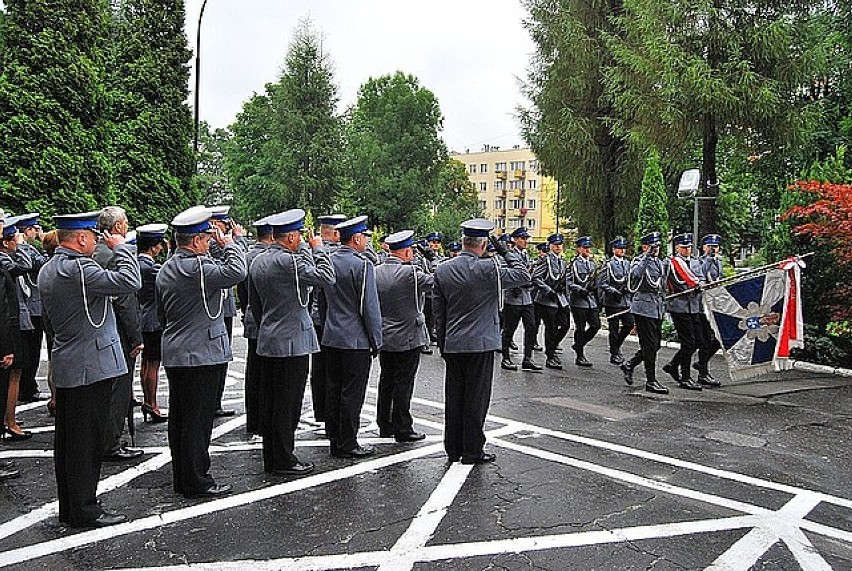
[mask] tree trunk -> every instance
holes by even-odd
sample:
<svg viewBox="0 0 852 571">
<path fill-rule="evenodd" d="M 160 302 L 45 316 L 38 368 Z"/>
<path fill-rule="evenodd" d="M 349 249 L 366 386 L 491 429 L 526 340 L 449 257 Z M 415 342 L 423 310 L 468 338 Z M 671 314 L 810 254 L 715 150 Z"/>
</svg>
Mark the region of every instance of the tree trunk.
<svg viewBox="0 0 852 571">
<path fill-rule="evenodd" d="M 716 170 L 716 157 L 718 138 L 714 116 L 710 113 L 706 113 L 703 118 L 702 170 L 700 196 L 717 198 L 719 187 Z M 703 236 L 712 233 L 716 233 L 716 200 L 699 200 L 699 218 L 698 235 L 693 238 L 697 241 Z"/>
</svg>

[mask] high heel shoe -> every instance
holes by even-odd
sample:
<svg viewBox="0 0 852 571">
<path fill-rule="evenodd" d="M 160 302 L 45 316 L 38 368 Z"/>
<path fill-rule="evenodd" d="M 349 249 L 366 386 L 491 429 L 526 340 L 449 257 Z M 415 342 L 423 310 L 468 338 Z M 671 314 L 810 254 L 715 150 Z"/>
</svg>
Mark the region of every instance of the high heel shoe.
<svg viewBox="0 0 852 571">
<path fill-rule="evenodd" d="M 168 421 L 168 416 L 164 415 L 158 410 L 153 409 L 152 407 L 146 404 L 142 404 L 141 409 L 143 416 L 144 422 L 149 422 L 149 415 L 151 418 L 150 422 L 155 423 L 160 423 Z"/>
<path fill-rule="evenodd" d="M 13 442 L 26 440 L 32 438 L 32 433 L 28 431 L 17 432 L 7 427 L 3 433 L 3 439 L 9 441 Z"/>
</svg>

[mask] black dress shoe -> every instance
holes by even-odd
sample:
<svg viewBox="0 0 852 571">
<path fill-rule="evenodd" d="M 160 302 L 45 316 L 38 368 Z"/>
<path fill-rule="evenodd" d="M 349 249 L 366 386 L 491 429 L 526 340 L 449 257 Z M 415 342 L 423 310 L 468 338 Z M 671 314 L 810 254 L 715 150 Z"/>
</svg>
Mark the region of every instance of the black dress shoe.
<svg viewBox="0 0 852 571">
<path fill-rule="evenodd" d="M 518 351 L 519 348 L 518 348 L 517 344 L 513 341 L 512 341 L 509 346 L 510 349 L 514 351 Z"/>
<path fill-rule="evenodd" d="M 593 367 L 593 364 L 589 361 L 583 356 L 583 357 L 578 356 L 575 360 L 575 364 L 578 366 L 583 367 Z"/>
<path fill-rule="evenodd" d="M 624 358 L 620 353 L 616 353 L 611 355 L 610 359 L 610 363 L 618 365 L 620 365 L 624 363 Z"/>
<path fill-rule="evenodd" d="M 624 380 L 627 385 L 633 385 L 634 381 L 633 376 L 633 368 L 624 362 L 620 367 L 621 371 L 623 372 Z"/>
<path fill-rule="evenodd" d="M 229 484 L 215 484 L 209 488 L 196 494 L 185 494 L 186 497 L 190 499 L 195 498 L 212 498 L 221 497 L 232 493 L 232 486 Z"/>
<path fill-rule="evenodd" d="M 674 381 L 680 384 L 681 380 L 676 366 L 672 363 L 668 363 L 662 367 L 663 371 L 670 375 Z"/>
<path fill-rule="evenodd" d="M 648 392 L 659 394 L 669 394 L 669 389 L 662 385 L 658 381 L 654 380 L 652 381 L 646 382 L 645 389 Z"/>
<path fill-rule="evenodd" d="M 494 462 L 496 459 L 496 454 L 483 452 L 480 456 L 476 457 L 462 457 L 461 463 L 467 465 L 478 464 Z"/>
<path fill-rule="evenodd" d="M 413 432 L 403 435 L 399 435 L 395 437 L 396 442 L 400 443 L 421 441 L 425 439 L 426 435 L 422 433 Z"/>
<path fill-rule="evenodd" d="M 501 368 L 505 370 L 517 371 L 518 370 L 518 366 L 517 365 L 513 363 L 511 359 L 503 358 L 501 362 Z"/>
<path fill-rule="evenodd" d="M 538 365 L 531 360 L 524 360 L 521 365 L 521 369 L 525 371 L 540 371 L 544 368 L 542 366 Z"/>
<path fill-rule="evenodd" d="M 104 512 L 99 517 L 92 521 L 80 526 L 73 526 L 76 527 L 106 527 L 126 522 L 127 520 L 127 516 L 123 514 L 111 513 Z"/>
<path fill-rule="evenodd" d="M 702 387 L 698 384 L 694 383 L 690 377 L 686 377 L 679 382 L 679 386 L 684 389 L 689 390 L 701 391 Z"/>
<path fill-rule="evenodd" d="M 421 355 L 422 354 L 431 355 L 435 352 L 434 351 L 430 346 L 426 345 L 425 345 L 420 348 Z"/>
<path fill-rule="evenodd" d="M 542 345 L 536 344 L 533 346 L 533 350 L 536 351 L 542 351 L 543 349 Z"/>
<path fill-rule="evenodd" d="M 315 467 L 313 463 L 307 462 L 298 462 L 290 467 L 283 469 L 272 470 L 273 475 L 292 476 L 300 476 L 308 474 L 314 471 Z"/>
<path fill-rule="evenodd" d="M 214 415 L 217 417 L 228 417 L 236 415 L 236 411 L 232 409 L 222 409 L 220 408 L 215 411 Z"/>
<path fill-rule="evenodd" d="M 16 469 L 12 468 L 0 468 L 0 481 L 5 480 L 12 479 L 20 477 L 20 471 Z"/>
<path fill-rule="evenodd" d="M 8 428 L 6 428 L 3 433 L 3 439 L 10 442 L 23 441 L 32 438 L 33 434 L 30 432 L 25 430 L 18 432 L 12 430 Z"/>
<path fill-rule="evenodd" d="M 140 449 L 123 447 L 123 446 L 118 449 L 103 456 L 103 461 L 128 461 L 140 457 L 144 454 L 144 450 Z"/>
<path fill-rule="evenodd" d="M 561 370 L 562 368 L 561 362 L 555 357 L 548 357 L 545 363 L 545 366 L 550 369 L 554 369 Z"/>
<path fill-rule="evenodd" d="M 357 446 L 355 449 L 346 451 L 340 450 L 333 451 L 332 455 L 339 458 L 356 459 L 367 457 L 372 455 L 376 452 L 375 448 L 369 445 L 362 446 Z"/>
<path fill-rule="evenodd" d="M 721 382 L 715 379 L 711 376 L 709 374 L 705 375 L 699 374 L 698 381 L 699 385 L 710 387 L 721 387 Z"/>
</svg>

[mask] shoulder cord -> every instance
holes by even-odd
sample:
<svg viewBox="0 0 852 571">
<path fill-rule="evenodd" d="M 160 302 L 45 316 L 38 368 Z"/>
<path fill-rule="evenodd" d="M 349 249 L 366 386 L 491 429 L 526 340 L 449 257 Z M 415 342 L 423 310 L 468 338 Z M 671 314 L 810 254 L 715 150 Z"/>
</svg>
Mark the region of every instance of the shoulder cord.
<svg viewBox="0 0 852 571">
<path fill-rule="evenodd" d="M 364 314 L 363 311 L 365 298 L 366 288 L 366 276 L 369 262 L 365 259 L 364 261 L 360 299 L 359 313 L 363 319 Z"/>
<path fill-rule="evenodd" d="M 219 303 L 219 307 L 216 315 L 212 315 L 209 308 L 206 298 L 206 288 L 203 269 L 203 265 L 200 255 L 197 259 L 199 263 L 200 282 L 201 288 L 202 300 L 206 314 L 211 321 L 216 320 L 222 314 L 224 301 L 227 295 L 226 290 L 222 288 Z"/>
<path fill-rule="evenodd" d="M 652 279 L 649 274 L 648 270 L 646 267 L 644 278 L 655 290 L 658 290 L 663 280 L 662 274 L 657 280 Z M 633 288 L 631 280 L 632 271 L 628 271 L 627 278 L 627 288 L 630 293 L 636 293 L 641 285 L 642 280 L 640 279 L 639 283 Z M 645 256 L 648 254 L 642 254 Z M 649 260 L 649 264 L 651 263 Z"/>
<path fill-rule="evenodd" d="M 619 278 L 615 276 L 612 270 L 612 262 L 618 260 L 612 257 L 607 265 L 607 272 L 610 280 L 615 283 L 619 285 L 623 284 L 628 279 L 629 275 L 629 263 L 627 268 L 623 277 Z"/>
<path fill-rule="evenodd" d="M 303 300 L 301 296 L 299 275 L 296 257 L 294 253 L 290 253 L 291 258 L 294 268 L 294 278 L 296 290 L 297 298 L 299 303 L 302 308 L 306 308 L 310 299 Z"/>
<path fill-rule="evenodd" d="M 105 297 L 103 317 L 97 325 L 92 318 L 89 308 L 88 301 L 87 291 L 82 263 L 79 259 L 76 260 L 80 273 L 80 277 L 84 308 L 88 321 L 93 328 L 98 329 L 104 325 L 107 317 L 109 305 L 109 297 Z"/>
<path fill-rule="evenodd" d="M 491 257 L 494 264 L 497 275 L 497 283 L 498 301 L 498 305 L 499 311 L 503 311 L 504 305 L 504 301 L 502 285 L 502 280 L 500 272 L 500 266 L 498 261 L 496 257 Z"/>
<path fill-rule="evenodd" d="M 415 306 L 418 312 L 418 314 L 423 312 L 423 307 L 421 307 L 419 300 L 419 291 L 417 277 L 417 267 L 412 264 L 412 276 L 414 283 L 414 292 Z"/>
<path fill-rule="evenodd" d="M 573 275 L 576 281 L 583 287 L 586 285 L 593 276 L 595 272 L 591 270 L 588 274 L 585 279 L 581 279 L 577 271 L 577 263 L 576 265 L 577 259 L 581 256 L 577 256 L 579 257 L 575 258 L 571 265 Z"/>
</svg>

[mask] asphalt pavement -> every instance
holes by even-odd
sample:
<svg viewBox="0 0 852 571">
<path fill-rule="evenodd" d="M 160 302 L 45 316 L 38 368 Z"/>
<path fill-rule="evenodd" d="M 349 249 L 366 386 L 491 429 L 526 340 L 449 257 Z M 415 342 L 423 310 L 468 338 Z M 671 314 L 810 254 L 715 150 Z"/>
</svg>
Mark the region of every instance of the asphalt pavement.
<svg viewBox="0 0 852 571">
<path fill-rule="evenodd" d="M 637 385 L 627 387 L 618 368 L 608 362 L 605 337 L 594 340 L 587 354 L 595 367 L 584 370 L 572 364 L 570 332 L 564 343 L 563 371 L 511 372 L 501 370 L 497 359 L 486 449 L 497 454 L 496 463 L 474 466 L 446 463 L 442 445 L 443 401 L 443 362 L 438 354 L 422 357 L 413 406 L 416 428 L 429 436 L 422 443 L 402 444 L 379 438 L 374 419 L 378 362 L 374 360 L 360 440 L 377 445 L 378 455 L 361 461 L 332 458 L 312 416 L 307 390 L 296 454 L 318 466 L 314 473 L 303 478 L 270 476 L 262 472 L 261 443 L 246 436 L 242 397 L 245 342 L 237 333 L 225 397 L 239 415 L 215 421 L 212 474 L 219 483 L 232 483 L 236 493 L 218 500 L 189 500 L 173 494 L 165 424 L 148 424 L 136 417 L 136 442 L 147 454 L 132 462 L 104 464 L 99 498 L 108 509 L 128 514 L 127 523 L 97 530 L 71 530 L 58 522 L 52 456 L 52 423 L 43 402 L 18 406 L 18 418 L 36 435 L 30 441 L 0 444 L 0 459 L 14 459 L 23 477 L 0 483 L 0 565 L 12 569 L 378 569 L 384 570 L 469 569 L 623 570 L 634 569 L 795 570 L 852 569 L 852 378 L 797 369 L 699 392 L 682 390 L 659 374 L 672 393 L 662 396 L 642 391 L 643 374 L 637 370 Z M 717 355 L 710 366 L 715 377 L 725 378 L 726 363 Z M 166 381 L 160 385 L 160 406 L 167 404 Z M 672 349 L 661 350 L 660 365 L 672 354 Z M 625 354 L 636 350 L 635 341 L 627 341 Z"/>
</svg>

